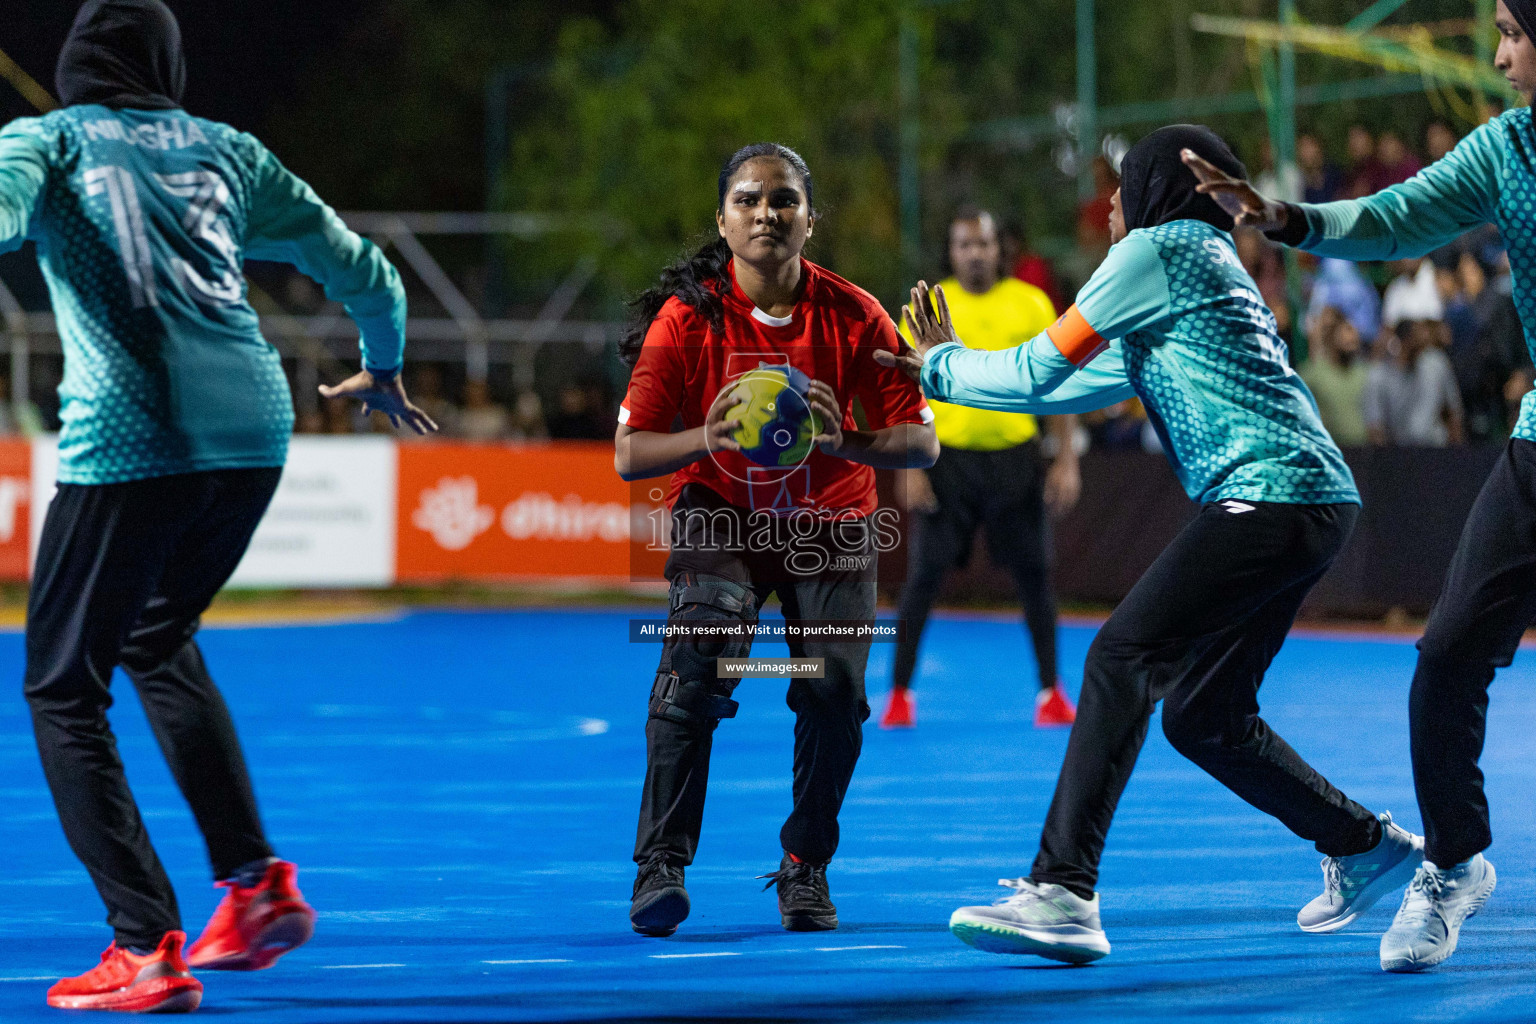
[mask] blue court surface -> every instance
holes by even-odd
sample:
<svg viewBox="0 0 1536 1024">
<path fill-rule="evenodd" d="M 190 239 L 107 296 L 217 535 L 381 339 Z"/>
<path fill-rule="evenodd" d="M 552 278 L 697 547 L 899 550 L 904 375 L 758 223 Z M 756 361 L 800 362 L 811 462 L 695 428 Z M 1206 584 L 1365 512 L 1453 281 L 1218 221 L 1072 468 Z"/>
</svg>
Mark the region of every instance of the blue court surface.
<svg viewBox="0 0 1536 1024">
<path fill-rule="evenodd" d="M 842 819 L 843 847 L 829 874 L 844 926 L 837 933 L 786 934 L 758 875 L 777 868 L 777 830 L 789 806 L 791 722 L 780 682 L 745 681 L 740 716 L 719 728 L 702 850 L 687 876 L 695 913 L 670 940 L 636 937 L 627 925 L 645 707 L 659 647 L 628 643 L 628 611 L 410 612 L 381 622 L 206 630 L 203 645 L 240 723 L 270 833 L 321 916 L 315 941 L 260 975 L 205 974 L 204 1014 L 263 1024 L 386 1022 L 1207 1021 L 1528 1021 L 1536 1019 L 1536 741 L 1536 659 L 1529 651 L 1496 683 L 1485 763 L 1494 813 L 1499 888 L 1447 966 L 1417 977 L 1381 974 L 1376 947 L 1396 900 L 1338 936 L 1304 936 L 1293 914 L 1322 886 L 1316 853 L 1173 753 L 1155 725 L 1110 837 L 1100 892 L 1113 955 L 1081 969 L 972 951 L 947 933 L 949 911 L 1002 894 L 994 879 L 1027 872 L 1067 735 L 1030 726 L 1032 659 L 1020 626 L 1003 618 L 940 617 L 930 629 L 919 679 L 919 729 L 894 735 L 872 725 Z M 38 767 L 20 687 L 22 637 L 0 635 L 0 673 L 12 681 L 0 716 L 0 1022 L 66 1020 L 42 1004 L 50 980 L 87 969 L 110 939 L 94 889 L 64 843 Z M 1414 652 L 1409 641 L 1299 634 L 1288 642 L 1263 689 L 1266 716 L 1304 755 L 1355 798 L 1418 829 L 1408 764 L 1406 696 Z M 133 783 L 195 936 L 216 902 L 199 840 L 127 685 L 120 678 L 114 720 Z M 1074 681 L 1093 629 L 1063 628 L 1063 664 Z M 869 667 L 873 703 L 883 698 L 892 648 L 877 644 Z"/>
</svg>

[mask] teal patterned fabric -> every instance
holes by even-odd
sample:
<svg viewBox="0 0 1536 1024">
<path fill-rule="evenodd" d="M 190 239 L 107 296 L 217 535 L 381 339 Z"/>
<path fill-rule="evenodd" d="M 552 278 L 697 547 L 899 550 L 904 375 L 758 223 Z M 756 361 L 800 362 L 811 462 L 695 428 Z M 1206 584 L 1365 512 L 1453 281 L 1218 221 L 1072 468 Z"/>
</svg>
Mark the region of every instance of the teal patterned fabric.
<svg viewBox="0 0 1536 1024">
<path fill-rule="evenodd" d="M 283 465 L 293 424 L 293 404 L 278 353 L 261 335 L 257 315 L 248 302 L 242 264 L 247 257 L 289 261 L 317 279 L 360 322 L 367 365 L 381 372 L 398 370 L 403 350 L 405 302 L 399 275 L 377 249 L 351 232 L 256 140 L 221 124 L 191 117 L 178 110 L 152 112 L 77 105 L 40 118 L 13 122 L 0 133 L 0 252 L 33 239 L 51 294 L 66 358 L 61 397 L 60 481 L 75 484 L 104 484 L 197 471 Z"/>
<path fill-rule="evenodd" d="M 1149 244 L 1160 266 L 1143 268 L 1166 278 L 1166 315 L 1125 334 L 1122 344 L 1127 376 L 1141 399 L 1187 494 L 1201 503 L 1227 499 L 1303 504 L 1360 502 L 1353 478 L 1338 449 L 1322 425 L 1313 397 L 1291 366 L 1273 316 L 1237 256 L 1231 236 L 1201 221 L 1183 220 L 1133 232 L 1122 245 L 1140 236 Z M 1097 326 L 1091 304 L 1081 309 L 1089 324 Z"/>
</svg>

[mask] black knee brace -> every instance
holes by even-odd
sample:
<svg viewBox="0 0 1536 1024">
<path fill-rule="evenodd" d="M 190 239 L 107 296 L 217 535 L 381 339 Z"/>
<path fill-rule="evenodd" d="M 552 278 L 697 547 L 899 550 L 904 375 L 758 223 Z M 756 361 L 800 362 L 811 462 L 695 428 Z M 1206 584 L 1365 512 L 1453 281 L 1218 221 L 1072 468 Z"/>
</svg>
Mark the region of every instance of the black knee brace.
<svg viewBox="0 0 1536 1024">
<path fill-rule="evenodd" d="M 739 704 L 730 698 L 738 680 L 717 678 L 716 660 L 721 657 L 745 657 L 750 651 L 752 641 L 748 637 L 696 638 L 667 639 L 649 705 L 650 716 L 712 730 L 720 719 L 735 717 Z M 752 590 L 744 585 L 721 577 L 683 572 L 672 581 L 669 622 L 707 623 L 711 621 L 755 623 L 757 605 Z"/>
</svg>

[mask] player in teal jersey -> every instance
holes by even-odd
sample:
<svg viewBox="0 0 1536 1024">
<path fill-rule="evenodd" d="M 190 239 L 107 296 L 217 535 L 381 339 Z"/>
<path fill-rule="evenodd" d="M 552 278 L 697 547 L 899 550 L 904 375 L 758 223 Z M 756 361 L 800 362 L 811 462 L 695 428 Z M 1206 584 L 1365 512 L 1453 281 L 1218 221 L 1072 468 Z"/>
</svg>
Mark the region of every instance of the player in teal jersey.
<svg viewBox="0 0 1536 1024">
<path fill-rule="evenodd" d="M 294 865 L 277 859 L 264 833 L 233 724 L 194 639 L 200 616 L 236 567 L 278 484 L 292 426 L 292 401 L 277 351 L 261 335 L 241 271 L 246 257 L 286 261 L 318 280 L 360 325 L 365 370 L 326 394 L 353 396 L 424 433 L 434 428 L 399 386 L 406 308 L 401 279 L 375 246 L 359 238 L 254 138 L 180 109 L 185 76 L 178 25 L 161 0 L 89 0 L 81 9 L 60 58 L 57 82 L 64 108 L 41 118 L 14 121 L 0 132 L 0 252 L 35 241 L 65 347 L 58 490 L 43 525 L 28 609 L 25 685 L 41 759 L 67 837 L 106 902 L 115 941 L 97 968 L 50 989 L 49 1005 L 67 1008 L 168 1011 L 196 1008 L 202 989 L 188 967 L 258 970 L 309 937 L 314 915 L 294 885 Z M 215 878 L 228 891 L 212 922 L 186 956 L 175 894 L 149 840 L 128 786 L 106 714 L 112 673 L 119 664 L 128 674 L 207 843 Z"/>
<path fill-rule="evenodd" d="M 1140 397 L 1180 480 L 1201 510 L 1122 601 L 1096 636 L 1087 658 L 1077 716 L 1031 875 L 1009 882 L 1015 893 L 995 906 L 960 908 L 950 921 L 957 937 L 984 950 L 1087 963 L 1109 953 L 1094 889 L 1107 830 L 1160 700 L 1164 732 L 1174 747 L 1254 806 L 1273 815 L 1324 854 L 1325 891 L 1297 915 L 1304 931 L 1336 931 L 1410 879 L 1422 841 L 1348 798 L 1306 763 L 1259 715 L 1257 692 L 1304 599 L 1343 545 L 1358 515 L 1359 498 L 1348 468 L 1320 422 L 1313 399 L 1292 368 L 1270 312 L 1235 254 L 1229 216 L 1202 194 L 1178 155 L 1189 147 L 1235 175 L 1243 168 L 1221 139 L 1203 127 L 1175 126 L 1152 133 L 1126 155 L 1111 220 L 1112 250 L 1059 322 L 1025 346 L 996 353 L 965 349 L 949 323 L 941 290 L 936 307 L 921 283 L 905 315 L 917 347 L 898 356 L 929 397 L 976 407 L 1031 413 L 1081 412 Z"/>
<path fill-rule="evenodd" d="M 1426 835 L 1426 857 L 1379 949 L 1383 969 L 1414 972 L 1441 963 L 1455 951 L 1462 923 L 1479 910 L 1496 886 L 1494 867 L 1482 854 L 1493 841 L 1479 760 L 1484 741 L 1489 687 L 1498 668 L 1510 666 L 1524 631 L 1536 620 L 1536 394 L 1527 394 L 1507 448 L 1475 501 L 1424 634 L 1409 697 L 1413 774 Z M 1194 153 L 1184 158 L 1202 179 L 1201 189 L 1217 198 L 1242 223 L 1265 230 L 1273 239 L 1326 256 L 1360 261 L 1418 257 L 1485 223 L 1496 225 L 1507 249 L 1513 278 L 1513 297 L 1532 353 L 1536 355 L 1536 129 L 1529 104 L 1509 111 L 1473 131 L 1454 149 L 1412 179 L 1363 199 L 1314 205 L 1273 203 L 1257 193 L 1241 176 L 1207 165 Z M 1495 17 L 1501 37 L 1495 64 L 1529 103 L 1536 90 L 1536 0 L 1499 0 Z"/>
</svg>

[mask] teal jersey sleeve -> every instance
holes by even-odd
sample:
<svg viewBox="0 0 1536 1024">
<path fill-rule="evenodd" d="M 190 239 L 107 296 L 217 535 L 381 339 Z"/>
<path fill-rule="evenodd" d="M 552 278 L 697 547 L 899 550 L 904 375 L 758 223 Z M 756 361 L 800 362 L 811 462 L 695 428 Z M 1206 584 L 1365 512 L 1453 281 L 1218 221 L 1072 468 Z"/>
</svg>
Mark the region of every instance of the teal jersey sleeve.
<svg viewBox="0 0 1536 1024">
<path fill-rule="evenodd" d="M 1167 276 L 1155 246 L 1140 235 L 1131 235 L 1115 246 L 1076 297 L 1078 311 L 1099 336 L 1112 344 L 1080 369 L 1067 359 L 1045 332 L 1024 345 L 996 352 L 970 350 L 958 345 L 944 345 L 930 353 L 923 372 L 924 389 L 928 397 L 956 404 L 1000 411 L 1058 414 L 1092 411 L 1134 397 L 1120 346 L 1114 341 L 1167 318 L 1171 313 Z"/>
<path fill-rule="evenodd" d="M 46 140 L 37 119 L 27 119 L 13 122 L 0 132 L 0 254 L 20 247 L 28 236 L 32 219 L 46 185 L 48 169 Z"/>
<path fill-rule="evenodd" d="M 1167 320 L 1172 314 L 1171 296 L 1166 269 L 1155 244 L 1143 233 L 1132 233 L 1111 248 L 1105 259 L 1078 293 L 1075 304 L 1086 322 L 1103 340 L 1112 341 Z"/>
<path fill-rule="evenodd" d="M 332 209 L 306 183 L 285 168 L 265 147 L 251 138 L 258 151 L 245 251 L 248 258 L 289 263 L 321 284 L 328 298 L 341 304 L 359 326 L 365 367 L 376 374 L 390 376 L 402 368 L 406 325 L 406 298 L 400 275 L 376 245 L 351 231 Z"/>
<path fill-rule="evenodd" d="M 1029 343 L 1000 351 L 979 351 L 955 344 L 942 345 L 930 352 L 923 371 L 924 391 L 929 398 L 981 409 L 1051 415 L 1092 411 L 1134 397 L 1134 390 L 1128 378 L 1120 345 L 1113 343 L 1080 370 L 1062 355 L 1046 334 L 1040 334 Z"/>
<path fill-rule="evenodd" d="M 1451 241 L 1473 228 L 1495 220 L 1504 158 L 1502 132 L 1496 119 L 1474 130 L 1449 153 L 1409 180 L 1362 199 L 1300 206 L 1307 219 L 1308 234 L 1301 248 L 1329 257 L 1360 261 L 1372 261 L 1419 257 Z"/>
</svg>

